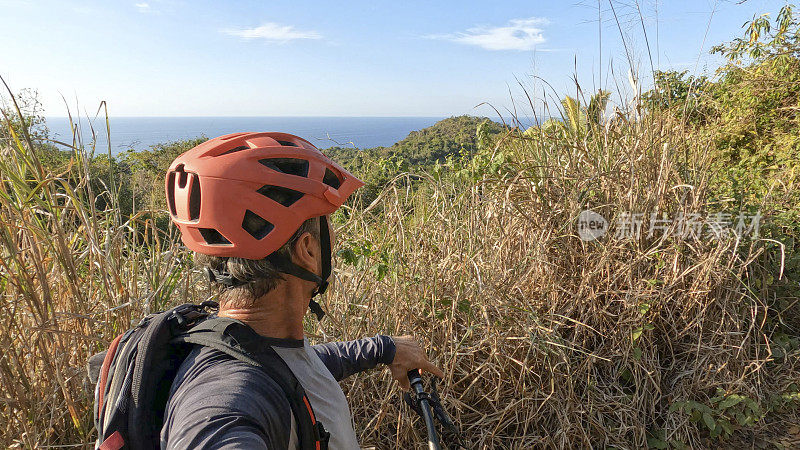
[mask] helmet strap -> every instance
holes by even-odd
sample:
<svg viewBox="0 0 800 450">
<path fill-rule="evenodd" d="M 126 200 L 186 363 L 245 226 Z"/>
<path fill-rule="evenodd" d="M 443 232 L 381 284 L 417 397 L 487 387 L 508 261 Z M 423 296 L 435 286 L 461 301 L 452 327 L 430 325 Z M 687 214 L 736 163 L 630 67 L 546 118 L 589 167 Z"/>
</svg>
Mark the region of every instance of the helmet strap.
<svg viewBox="0 0 800 450">
<path fill-rule="evenodd" d="M 309 303 L 309 307 L 316 316 L 321 321 L 325 314 L 319 303 L 312 299 L 317 295 L 323 294 L 326 290 L 329 284 L 327 280 L 330 276 L 332 271 L 332 255 L 331 242 L 328 221 L 325 216 L 321 216 L 319 222 L 320 228 L 319 232 L 322 257 L 322 272 L 320 276 L 306 269 L 295 264 L 288 258 L 281 254 L 273 253 L 265 258 L 275 266 L 278 271 L 318 284 L 316 288 L 312 294 L 312 298 Z"/>
<path fill-rule="evenodd" d="M 232 275 L 225 269 L 223 264 L 223 268 L 217 269 L 206 267 L 205 270 L 206 276 L 209 282 L 213 283 L 214 282 L 218 283 L 226 287 L 237 287 L 248 283 L 245 282 L 236 278 Z"/>
</svg>

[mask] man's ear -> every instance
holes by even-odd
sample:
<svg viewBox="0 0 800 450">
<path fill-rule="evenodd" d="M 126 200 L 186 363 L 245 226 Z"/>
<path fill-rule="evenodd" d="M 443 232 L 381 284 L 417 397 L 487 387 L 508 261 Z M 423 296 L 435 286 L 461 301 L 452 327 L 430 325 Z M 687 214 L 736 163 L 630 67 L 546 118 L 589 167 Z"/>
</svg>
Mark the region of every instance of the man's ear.
<svg viewBox="0 0 800 450">
<path fill-rule="evenodd" d="M 294 263 L 315 274 L 319 275 L 321 272 L 321 248 L 317 239 L 310 232 L 304 232 L 296 241 L 292 249 L 292 253 L 291 258 Z"/>
</svg>

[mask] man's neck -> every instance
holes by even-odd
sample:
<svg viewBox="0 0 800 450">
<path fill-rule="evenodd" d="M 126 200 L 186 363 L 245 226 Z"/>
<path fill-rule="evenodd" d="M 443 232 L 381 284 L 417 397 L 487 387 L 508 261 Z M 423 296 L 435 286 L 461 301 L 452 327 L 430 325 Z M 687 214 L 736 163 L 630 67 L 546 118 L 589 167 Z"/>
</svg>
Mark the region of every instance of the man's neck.
<svg viewBox="0 0 800 450">
<path fill-rule="evenodd" d="M 281 282 L 276 288 L 258 299 L 251 306 L 244 308 L 228 308 L 223 305 L 219 312 L 219 316 L 240 320 L 250 326 L 260 335 L 267 337 L 285 339 L 304 339 L 303 320 L 310 300 L 304 292 L 303 286 L 295 283 L 287 282 Z"/>
</svg>

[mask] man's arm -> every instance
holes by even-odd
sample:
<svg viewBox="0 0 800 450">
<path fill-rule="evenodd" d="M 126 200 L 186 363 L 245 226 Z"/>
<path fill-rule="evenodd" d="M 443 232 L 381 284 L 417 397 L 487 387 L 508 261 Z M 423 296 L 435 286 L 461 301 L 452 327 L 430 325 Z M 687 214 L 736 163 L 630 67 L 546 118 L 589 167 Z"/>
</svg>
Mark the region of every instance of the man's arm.
<svg viewBox="0 0 800 450">
<path fill-rule="evenodd" d="M 383 335 L 376 335 L 375 337 L 343 342 L 336 342 L 320 344 L 312 346 L 316 353 L 337 381 L 341 381 L 351 375 L 376 367 L 379 362 L 388 365 L 393 362 L 396 350 L 394 341 L 391 337 Z"/>
</svg>

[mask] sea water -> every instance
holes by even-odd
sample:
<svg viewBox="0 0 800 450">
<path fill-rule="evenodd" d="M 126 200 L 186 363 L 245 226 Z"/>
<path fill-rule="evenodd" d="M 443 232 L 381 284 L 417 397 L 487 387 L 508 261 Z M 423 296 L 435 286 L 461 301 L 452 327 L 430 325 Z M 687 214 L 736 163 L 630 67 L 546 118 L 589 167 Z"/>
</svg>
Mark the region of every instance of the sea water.
<svg viewBox="0 0 800 450">
<path fill-rule="evenodd" d="M 109 119 L 112 155 L 125 151 L 146 149 L 155 144 L 200 137 L 211 138 L 226 134 L 247 131 L 278 131 L 298 135 L 320 148 L 339 146 L 362 148 L 389 146 L 406 137 L 410 132 L 428 127 L 439 121 L 443 117 L 118 117 Z M 92 135 L 96 136 L 95 153 L 108 152 L 108 140 L 105 119 L 101 118 L 73 120 L 80 127 L 84 145 L 88 148 L 92 140 Z M 47 123 L 51 139 L 72 143 L 72 137 L 68 117 L 47 117 Z"/>
</svg>

